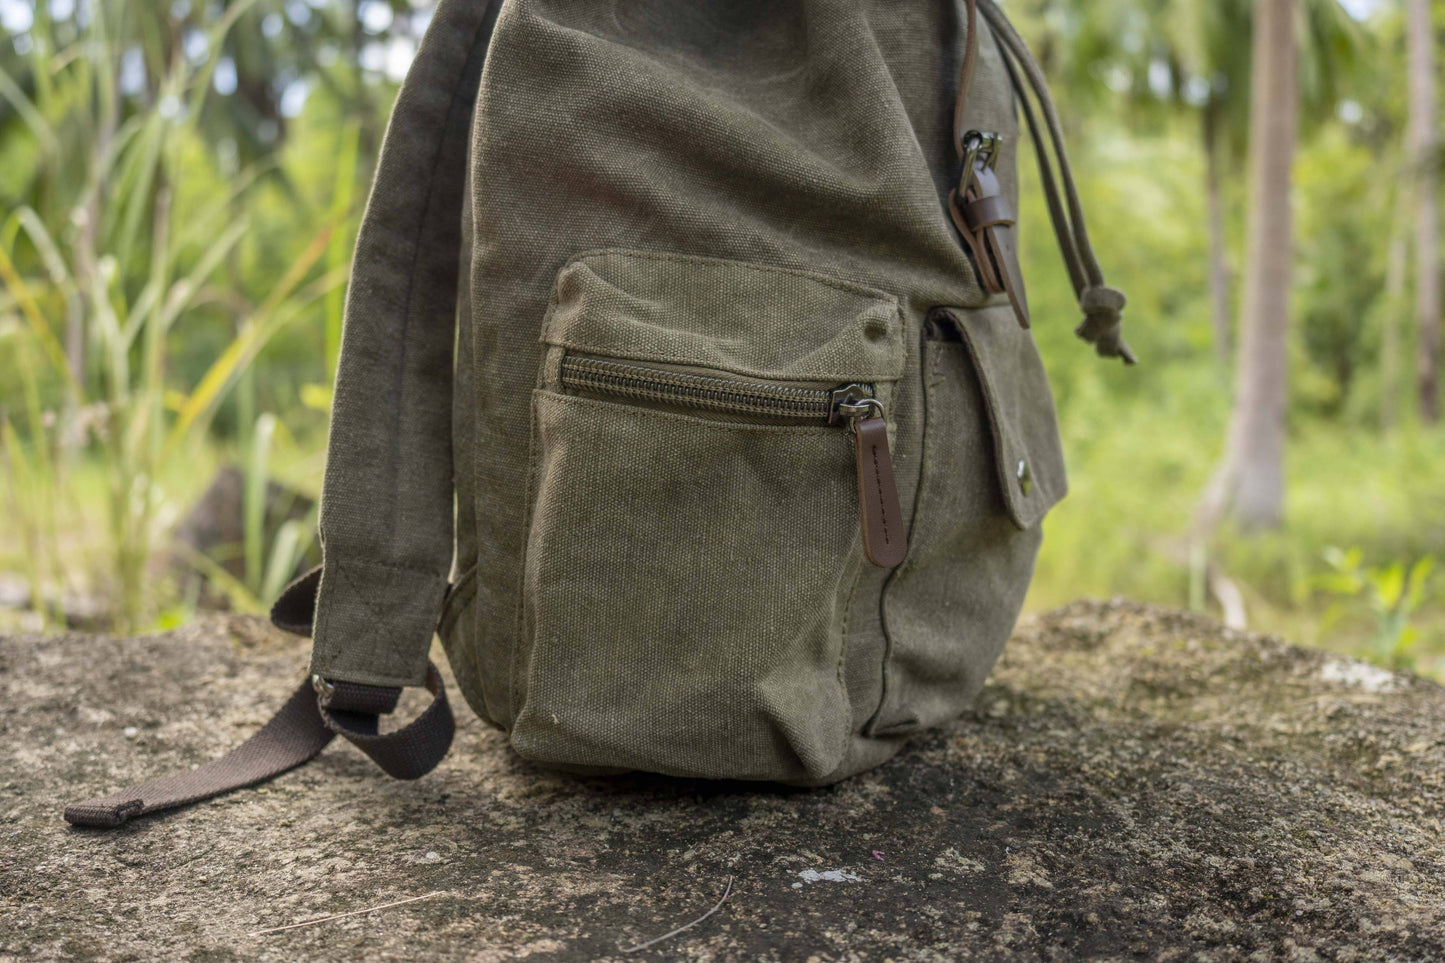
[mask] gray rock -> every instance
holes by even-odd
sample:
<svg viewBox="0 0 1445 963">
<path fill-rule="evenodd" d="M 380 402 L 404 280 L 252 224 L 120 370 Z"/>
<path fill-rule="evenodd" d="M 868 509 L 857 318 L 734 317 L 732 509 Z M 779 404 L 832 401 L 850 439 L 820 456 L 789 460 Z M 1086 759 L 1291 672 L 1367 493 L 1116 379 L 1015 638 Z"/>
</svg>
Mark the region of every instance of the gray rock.
<svg viewBox="0 0 1445 963">
<path fill-rule="evenodd" d="M 80 631 L 100 631 L 113 624 L 109 601 L 101 595 L 52 586 L 44 587 L 41 594 L 46 616 L 57 617 L 68 628 Z M 0 571 L 0 633 L 9 626 L 16 625 L 33 631 L 45 625 L 45 620 L 36 609 L 35 595 L 28 580 L 16 574 Z"/>
<path fill-rule="evenodd" d="M 0 571 L 0 608 L 20 609 L 29 608 L 31 600 L 31 591 L 29 583 L 26 579 L 11 573 Z"/>
<path fill-rule="evenodd" d="M 171 532 L 175 548 L 166 566 L 181 585 L 183 597 L 196 597 L 201 604 L 211 608 L 228 608 L 228 599 L 192 562 L 195 555 L 207 556 L 233 578 L 244 579 L 245 499 L 245 475 L 240 465 L 228 464 L 219 469 L 203 493 Z M 264 539 L 268 549 L 282 523 L 306 519 L 315 506 L 314 500 L 273 480 L 267 480 L 265 496 Z M 312 546 L 290 574 L 298 574 L 320 561 L 316 547 Z"/>
<path fill-rule="evenodd" d="M 304 673 L 305 648 L 252 620 L 224 617 L 160 637 L 19 636 L 0 643 L 0 960 L 494 960 L 681 959 L 704 960 L 1437 960 L 1445 958 L 1445 689 L 1416 678 L 1383 673 L 1183 614 L 1121 602 L 1076 604 L 1023 623 L 974 714 L 923 738 L 885 767 L 827 790 L 802 791 L 649 778 L 579 779 L 541 771 L 509 755 L 503 736 L 462 713 L 456 748 L 437 772 L 412 784 L 387 781 L 350 747 L 333 746 L 315 763 L 256 789 L 109 833 L 69 829 L 60 819 L 62 803 L 206 760 L 250 733 Z M 254 931 L 427 894 L 427 900 L 260 936 Z M 703 915 L 733 877 L 728 902 L 700 925 L 631 956 L 621 952 Z"/>
</svg>

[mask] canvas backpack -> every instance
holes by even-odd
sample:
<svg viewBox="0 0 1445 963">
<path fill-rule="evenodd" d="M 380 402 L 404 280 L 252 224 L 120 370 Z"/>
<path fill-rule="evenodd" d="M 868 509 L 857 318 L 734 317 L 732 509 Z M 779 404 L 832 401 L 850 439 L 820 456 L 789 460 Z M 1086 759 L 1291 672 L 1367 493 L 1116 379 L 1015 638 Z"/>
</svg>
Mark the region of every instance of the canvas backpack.
<svg viewBox="0 0 1445 963">
<path fill-rule="evenodd" d="M 695 0 L 492 0 L 441 0 L 395 105 L 354 254 L 320 512 L 324 565 L 291 585 L 272 614 L 281 627 L 313 636 L 312 677 L 256 736 L 210 765 L 66 808 L 70 823 L 104 827 L 269 778 L 311 758 L 339 733 L 401 779 L 430 772 L 450 746 L 454 723 L 429 646 L 438 632 L 464 700 L 529 760 L 583 773 L 643 770 L 676 776 L 824 785 L 889 759 L 910 736 L 966 710 L 1001 651 L 1023 603 L 1047 512 L 1067 488 L 1053 401 L 1033 338 L 1016 249 L 1018 110 L 1031 132 L 1053 225 L 1085 319 L 1076 331 L 1104 356 L 1134 360 L 1119 334 L 1123 295 L 1105 285 L 1090 246 L 1054 109 L 1037 63 L 990 0 Z M 434 699 L 416 719 L 390 732 L 378 725 L 406 686 L 426 686 Z"/>
</svg>

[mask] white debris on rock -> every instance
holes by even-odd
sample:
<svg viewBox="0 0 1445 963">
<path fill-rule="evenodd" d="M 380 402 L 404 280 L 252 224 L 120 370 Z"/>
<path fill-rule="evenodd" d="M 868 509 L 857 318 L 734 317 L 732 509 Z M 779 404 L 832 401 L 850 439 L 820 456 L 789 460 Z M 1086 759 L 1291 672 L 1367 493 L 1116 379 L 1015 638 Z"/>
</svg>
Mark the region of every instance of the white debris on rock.
<svg viewBox="0 0 1445 963">
<path fill-rule="evenodd" d="M 1354 660 L 1330 660 L 1321 667 L 1320 676 L 1323 681 L 1359 688 L 1371 693 L 1392 692 L 1399 688 L 1399 680 L 1395 674 L 1383 668 Z"/>
<path fill-rule="evenodd" d="M 797 874 L 805 883 L 830 882 L 841 882 L 860 881 L 861 877 L 854 872 L 842 870 L 832 870 L 820 872 L 809 868 Z"/>
</svg>

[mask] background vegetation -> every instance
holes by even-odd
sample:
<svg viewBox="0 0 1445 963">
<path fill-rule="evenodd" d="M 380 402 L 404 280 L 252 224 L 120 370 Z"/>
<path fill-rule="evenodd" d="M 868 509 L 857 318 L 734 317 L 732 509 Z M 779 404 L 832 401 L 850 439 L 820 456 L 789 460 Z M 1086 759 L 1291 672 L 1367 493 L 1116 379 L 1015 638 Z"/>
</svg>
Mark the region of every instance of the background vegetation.
<svg viewBox="0 0 1445 963">
<path fill-rule="evenodd" d="M 1094 360 L 1071 333 L 1078 315 L 1049 233 L 1031 162 L 1024 160 L 1024 247 L 1037 336 L 1053 377 L 1070 462 L 1072 495 L 1051 515 L 1030 606 L 1111 593 L 1218 612 L 1236 621 L 1394 664 L 1445 674 L 1445 581 L 1432 566 L 1445 547 L 1445 434 L 1421 402 L 1420 358 L 1428 356 L 1429 280 L 1442 270 L 1418 212 L 1441 202 L 1432 174 L 1441 164 L 1433 107 L 1422 128 L 1418 84 L 1439 70 L 1416 50 L 1413 126 L 1406 41 L 1423 29 L 1427 54 L 1445 37 L 1445 4 L 1413 0 L 1258 0 L 1284 9 L 1296 87 L 1271 116 L 1291 118 L 1293 240 L 1284 251 L 1283 310 L 1244 297 L 1250 270 L 1269 258 L 1246 240 L 1262 202 L 1250 192 L 1251 110 L 1264 95 L 1251 79 L 1257 5 L 1249 0 L 1011 0 L 1006 6 L 1053 80 L 1102 264 L 1129 296 L 1126 331 L 1144 363 L 1133 369 Z M 391 97 L 429 14 L 408 0 L 184 0 L 164 5 L 87 0 L 0 0 L 0 625 L 0 630 L 72 620 L 139 629 L 183 621 L 205 600 L 187 571 L 201 571 L 228 605 L 258 609 L 309 549 L 314 515 L 267 512 L 269 482 L 316 495 L 350 246 Z M 1283 497 L 1273 517 L 1206 499 L 1237 443 L 1242 380 L 1282 387 Z M 223 464 L 239 463 L 241 531 L 233 543 L 176 549 L 171 533 Z M 1261 375 L 1238 358 L 1261 330 L 1279 339 L 1280 364 Z"/>
</svg>

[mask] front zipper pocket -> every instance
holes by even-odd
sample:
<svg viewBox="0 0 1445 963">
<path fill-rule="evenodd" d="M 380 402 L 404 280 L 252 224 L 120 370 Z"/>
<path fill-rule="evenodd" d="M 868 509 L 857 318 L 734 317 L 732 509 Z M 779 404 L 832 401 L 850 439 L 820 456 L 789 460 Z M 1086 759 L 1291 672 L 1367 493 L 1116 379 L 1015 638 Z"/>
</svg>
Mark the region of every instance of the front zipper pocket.
<svg viewBox="0 0 1445 963">
<path fill-rule="evenodd" d="M 562 355 L 559 382 L 565 390 L 644 401 L 693 411 L 770 420 L 817 422 L 846 427 L 852 437 L 858 485 L 859 526 L 866 558 L 876 566 L 890 568 L 903 560 L 907 547 L 886 427 L 886 411 L 872 384 L 848 383 L 827 388 L 799 386 L 700 374 L 597 357 Z"/>
<path fill-rule="evenodd" d="M 531 507 L 519 635 L 524 643 L 514 664 L 514 746 L 527 758 L 570 767 L 649 770 L 684 776 L 812 782 L 841 766 L 851 731 L 851 709 L 840 675 L 849 596 L 870 556 L 888 565 L 902 556 L 903 532 L 891 481 L 886 412 L 902 363 L 900 314 L 888 296 L 810 275 L 733 262 L 609 252 L 581 259 L 563 270 L 543 334 L 547 352 L 533 401 Z"/>
</svg>

